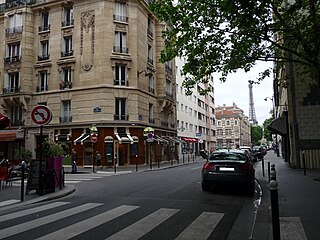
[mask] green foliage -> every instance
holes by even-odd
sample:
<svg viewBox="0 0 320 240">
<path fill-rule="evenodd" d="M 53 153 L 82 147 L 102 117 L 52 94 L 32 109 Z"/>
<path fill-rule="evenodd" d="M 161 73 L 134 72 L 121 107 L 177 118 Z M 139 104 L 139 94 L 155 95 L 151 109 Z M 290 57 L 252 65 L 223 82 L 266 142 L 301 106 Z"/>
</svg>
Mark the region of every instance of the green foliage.
<svg viewBox="0 0 320 240">
<path fill-rule="evenodd" d="M 263 124 L 264 137 L 265 137 L 267 141 L 272 141 L 272 134 L 269 130 L 268 127 L 274 119 L 273 117 L 270 118 L 265 120 Z"/>
<path fill-rule="evenodd" d="M 65 152 L 62 146 L 62 145 L 59 144 L 52 141 L 49 141 L 47 138 L 43 143 L 43 156 L 48 157 L 62 156 L 65 155 Z"/>
<path fill-rule="evenodd" d="M 24 160 L 29 161 L 32 157 L 32 152 L 30 150 L 23 147 L 21 147 L 17 154 L 17 158 L 20 160 Z"/>
<path fill-rule="evenodd" d="M 260 140 L 262 139 L 263 135 L 263 131 L 262 127 L 257 125 L 258 126 L 255 126 L 251 125 L 251 140 L 254 145 L 260 145 Z"/>
<path fill-rule="evenodd" d="M 181 0 L 177 1 L 169 0 L 153 0 L 149 9 L 154 12 L 160 20 L 171 24 L 171 28 L 167 28 L 163 33 L 165 40 L 165 48 L 161 55 L 161 62 L 170 60 L 177 56 L 185 56 L 186 62 L 181 72 L 187 76 L 184 85 L 187 89 L 193 88 L 196 83 L 206 81 L 204 76 L 217 72 L 221 73 L 220 81 L 225 81 L 228 74 L 235 72 L 239 69 L 243 69 L 247 72 L 259 61 L 271 61 L 276 62 L 275 72 L 287 62 L 294 62 L 301 65 L 306 71 L 302 73 L 320 80 L 319 58 L 320 52 L 320 2 L 313 0 L 297 0 L 293 1 L 277 0 L 249 0 L 245 1 L 241 0 Z M 271 69 L 266 69 L 257 77 L 256 83 L 272 75 Z"/>
</svg>

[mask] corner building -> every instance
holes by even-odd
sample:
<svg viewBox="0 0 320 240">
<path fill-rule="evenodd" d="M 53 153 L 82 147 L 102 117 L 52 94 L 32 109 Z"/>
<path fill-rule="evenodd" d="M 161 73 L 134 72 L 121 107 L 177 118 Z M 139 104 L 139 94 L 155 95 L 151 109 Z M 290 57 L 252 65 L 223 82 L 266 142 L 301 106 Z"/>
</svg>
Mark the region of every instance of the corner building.
<svg viewBox="0 0 320 240">
<path fill-rule="evenodd" d="M 23 131 L 23 138 L 1 138 L 6 140 L 0 142 L 0 149 L 5 157 L 14 159 L 18 149 L 23 146 L 33 151 L 33 158 L 39 157 L 40 132 L 39 126 L 34 123 L 31 117 L 32 110 L 38 105 L 45 105 L 52 110 L 52 119 L 43 129 L 43 137 L 69 146 L 69 151 L 73 148 L 78 152 L 77 165 L 92 165 L 96 149 L 101 153 L 103 165 L 116 163 L 120 165 L 133 164 L 140 164 L 167 160 L 176 158 L 176 130 L 176 119 L 175 66 L 174 61 L 163 64 L 158 60 L 164 45 L 161 31 L 167 27 L 164 23 L 160 23 L 148 9 L 148 1 L 80 0 L 40 0 L 10 1 L 0 1 L 0 40 L 4 48 L 0 48 L 0 70 L 2 77 L 1 85 L 0 112 L 11 119 L 12 125 L 10 129 L 0 131 L 0 137 L 8 132 Z M 97 130 L 97 143 L 92 143 L 90 136 L 92 129 Z M 149 132 L 143 132 L 147 128 Z"/>
</svg>

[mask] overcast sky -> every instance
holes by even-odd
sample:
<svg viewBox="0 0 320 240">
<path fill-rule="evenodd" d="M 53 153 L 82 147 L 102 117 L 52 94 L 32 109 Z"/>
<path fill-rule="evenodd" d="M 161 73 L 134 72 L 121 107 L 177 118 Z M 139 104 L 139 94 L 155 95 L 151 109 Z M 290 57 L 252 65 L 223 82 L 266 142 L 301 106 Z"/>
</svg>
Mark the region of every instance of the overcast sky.
<svg viewBox="0 0 320 240">
<path fill-rule="evenodd" d="M 272 67 L 272 63 L 258 62 L 254 69 L 247 73 L 243 71 L 239 71 L 227 77 L 227 81 L 221 84 L 216 75 L 214 84 L 215 90 L 215 103 L 216 107 L 225 104 L 228 106 L 230 106 L 235 102 L 237 106 L 244 110 L 245 115 L 249 116 L 249 93 L 248 80 L 255 80 L 259 75 L 259 73 L 269 67 Z M 267 97 L 272 98 L 273 92 L 272 80 L 273 82 L 272 75 L 270 78 L 266 79 L 259 84 L 253 84 L 253 95 L 255 111 L 258 124 L 262 126 L 263 122 L 267 119 L 271 117 L 270 113 L 269 113 L 272 108 L 272 102 L 269 98 L 267 101 L 263 100 Z"/>
</svg>

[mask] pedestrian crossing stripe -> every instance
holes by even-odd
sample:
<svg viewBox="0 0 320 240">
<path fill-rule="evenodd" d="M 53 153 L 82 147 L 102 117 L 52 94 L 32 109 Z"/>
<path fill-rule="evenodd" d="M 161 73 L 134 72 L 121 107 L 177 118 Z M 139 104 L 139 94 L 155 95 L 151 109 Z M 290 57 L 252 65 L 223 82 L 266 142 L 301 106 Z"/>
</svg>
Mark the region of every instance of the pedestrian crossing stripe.
<svg viewBox="0 0 320 240">
<path fill-rule="evenodd" d="M 115 208 L 95 216 L 67 227 L 46 235 L 39 238 L 36 240 L 48 240 L 65 239 L 69 239 L 87 231 L 97 226 L 112 220 L 138 208 L 138 206 L 136 206 L 122 205 L 122 206 Z"/>
<path fill-rule="evenodd" d="M 40 218 L 33 220 L 4 229 L 0 230 L 0 239 L 1 239 L 27 231 L 33 228 L 39 227 L 45 224 L 47 224 L 61 219 L 67 217 L 86 211 L 101 205 L 103 205 L 99 203 L 88 203 L 80 206 L 74 207 L 61 212 L 56 213 Z"/>
</svg>

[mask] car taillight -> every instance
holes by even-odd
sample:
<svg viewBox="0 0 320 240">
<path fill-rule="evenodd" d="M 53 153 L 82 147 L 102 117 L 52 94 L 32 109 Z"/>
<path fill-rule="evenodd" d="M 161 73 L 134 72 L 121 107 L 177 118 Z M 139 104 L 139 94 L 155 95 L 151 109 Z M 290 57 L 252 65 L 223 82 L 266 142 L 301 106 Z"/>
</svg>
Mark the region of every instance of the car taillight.
<svg viewBox="0 0 320 240">
<path fill-rule="evenodd" d="M 248 162 L 245 163 L 240 165 L 240 169 L 244 171 L 251 171 L 253 168 L 252 164 Z"/>
<path fill-rule="evenodd" d="M 211 163 L 212 164 L 208 163 L 205 163 L 203 166 L 203 170 L 207 171 L 212 170 L 216 169 L 215 168 L 215 165 Z"/>
</svg>

